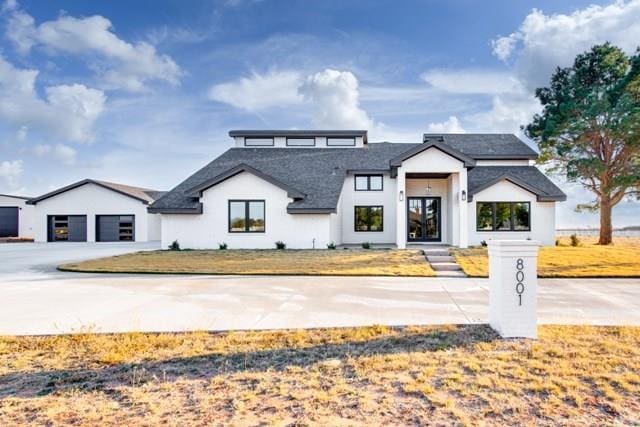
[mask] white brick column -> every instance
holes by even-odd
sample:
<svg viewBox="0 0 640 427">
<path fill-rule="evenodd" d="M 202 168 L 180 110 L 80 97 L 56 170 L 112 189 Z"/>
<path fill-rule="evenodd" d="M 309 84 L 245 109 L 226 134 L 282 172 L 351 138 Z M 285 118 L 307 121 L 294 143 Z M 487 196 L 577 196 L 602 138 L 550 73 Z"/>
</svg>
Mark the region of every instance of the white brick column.
<svg viewBox="0 0 640 427">
<path fill-rule="evenodd" d="M 489 298 L 489 323 L 502 337 L 507 338 L 514 337 L 537 338 L 537 259 L 539 242 L 530 240 L 491 240 L 488 242 L 490 287 Z"/>
</svg>

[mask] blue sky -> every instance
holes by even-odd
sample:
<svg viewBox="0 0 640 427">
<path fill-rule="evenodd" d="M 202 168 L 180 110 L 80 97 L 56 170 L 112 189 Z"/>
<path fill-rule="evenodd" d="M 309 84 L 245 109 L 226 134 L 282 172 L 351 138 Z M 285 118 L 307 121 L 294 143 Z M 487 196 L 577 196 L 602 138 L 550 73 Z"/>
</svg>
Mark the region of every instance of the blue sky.
<svg viewBox="0 0 640 427">
<path fill-rule="evenodd" d="M 0 192 L 35 195 L 86 177 L 97 178 L 167 190 L 230 146 L 229 128 L 368 128 L 371 141 L 418 142 L 423 132 L 517 132 L 539 108 L 532 91 L 546 82 L 556 65 L 568 65 L 577 54 L 595 44 L 609 40 L 631 53 L 640 40 L 640 2 L 525 1 L 377 1 L 188 1 L 18 2 L 10 0 L 3 3 L 0 19 Z M 575 205 L 590 199 L 589 193 L 575 186 L 565 186 L 570 198 L 558 211 L 558 225 L 597 225 L 597 216 L 572 212 Z M 617 207 L 614 218 L 615 225 L 636 224 L 640 206 L 632 201 Z"/>
</svg>

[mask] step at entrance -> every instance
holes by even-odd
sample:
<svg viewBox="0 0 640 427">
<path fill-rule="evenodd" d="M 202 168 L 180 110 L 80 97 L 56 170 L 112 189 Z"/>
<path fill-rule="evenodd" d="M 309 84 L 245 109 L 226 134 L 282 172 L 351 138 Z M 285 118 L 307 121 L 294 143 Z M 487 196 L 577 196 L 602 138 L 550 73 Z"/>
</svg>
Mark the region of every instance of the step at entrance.
<svg viewBox="0 0 640 427">
<path fill-rule="evenodd" d="M 447 247 L 423 247 L 423 252 L 427 261 L 435 272 L 437 277 L 466 277 L 466 274 L 461 269 Z"/>
</svg>

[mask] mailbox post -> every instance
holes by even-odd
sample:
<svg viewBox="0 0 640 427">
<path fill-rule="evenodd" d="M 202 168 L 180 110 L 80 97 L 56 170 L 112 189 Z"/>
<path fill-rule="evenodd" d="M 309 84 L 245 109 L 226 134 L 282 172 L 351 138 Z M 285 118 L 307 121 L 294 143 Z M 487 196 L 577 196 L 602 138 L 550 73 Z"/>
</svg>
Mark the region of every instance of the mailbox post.
<svg viewBox="0 0 640 427">
<path fill-rule="evenodd" d="M 531 240 L 490 240 L 488 244 L 490 288 L 489 295 L 489 324 L 504 338 L 537 338 L 537 260 L 539 243 Z"/>
</svg>

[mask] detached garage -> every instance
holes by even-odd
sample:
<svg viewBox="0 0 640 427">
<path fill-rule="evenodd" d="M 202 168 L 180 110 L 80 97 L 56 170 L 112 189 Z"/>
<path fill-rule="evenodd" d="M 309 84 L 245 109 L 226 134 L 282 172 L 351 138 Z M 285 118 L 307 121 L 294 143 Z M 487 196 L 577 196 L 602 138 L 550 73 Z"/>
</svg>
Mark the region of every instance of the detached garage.
<svg viewBox="0 0 640 427">
<path fill-rule="evenodd" d="M 20 196 L 12 195 L 0 194 L 0 238 L 28 238 L 33 237 L 33 219 L 34 207 L 27 204 L 29 198 Z"/>
<path fill-rule="evenodd" d="M 96 242 L 149 241 L 160 240 L 160 221 L 158 216 L 147 212 L 148 205 L 164 194 L 160 191 L 91 179 L 86 179 L 27 201 L 35 207 L 35 240 L 53 242 Z"/>
</svg>

